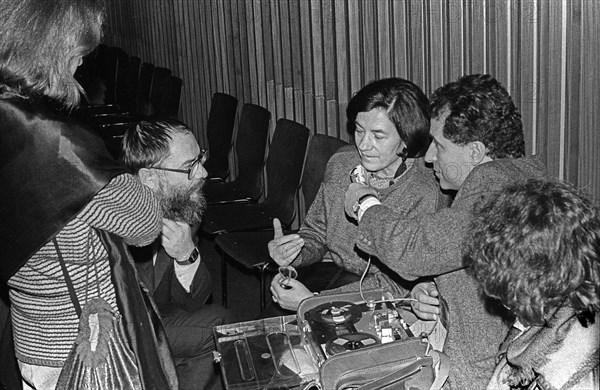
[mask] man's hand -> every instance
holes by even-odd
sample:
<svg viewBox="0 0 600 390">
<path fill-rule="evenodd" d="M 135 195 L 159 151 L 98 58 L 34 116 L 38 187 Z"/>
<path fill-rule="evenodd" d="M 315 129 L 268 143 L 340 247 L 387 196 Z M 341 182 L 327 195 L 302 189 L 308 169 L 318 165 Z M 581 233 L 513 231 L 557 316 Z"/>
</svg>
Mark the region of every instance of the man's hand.
<svg viewBox="0 0 600 390">
<path fill-rule="evenodd" d="M 162 226 L 161 243 L 168 255 L 172 258 L 179 261 L 187 260 L 195 246 L 192 237 L 192 229 L 187 223 L 183 222 L 175 221 L 164 218 L 162 220 Z"/>
<path fill-rule="evenodd" d="M 270 288 L 272 295 L 273 301 L 279 304 L 284 309 L 295 311 L 297 310 L 300 303 L 303 299 L 313 296 L 313 293 L 309 290 L 300 282 L 294 279 L 286 279 L 282 274 L 276 274 L 273 279 Z M 286 288 L 282 287 L 281 283 L 285 283 Z"/>
<path fill-rule="evenodd" d="M 411 290 L 410 297 L 416 299 L 416 302 L 410 302 L 414 313 L 422 320 L 437 320 L 441 312 L 440 305 L 440 300 L 438 299 L 439 293 L 434 282 L 423 282 L 418 284 Z"/>
<path fill-rule="evenodd" d="M 373 188 L 369 186 L 359 183 L 351 183 L 348 188 L 345 195 L 345 199 L 344 206 L 346 214 L 350 217 L 358 221 L 358 217 L 356 213 L 355 206 L 360 199 L 367 195 L 371 195 L 377 198 L 378 196 L 377 191 Z"/>
<path fill-rule="evenodd" d="M 274 239 L 269 242 L 268 245 L 269 254 L 274 261 L 280 266 L 286 266 L 293 262 L 300 252 L 304 244 L 304 240 L 297 234 L 283 235 L 282 227 L 280 221 L 276 218 L 273 219 L 274 235 Z"/>
</svg>

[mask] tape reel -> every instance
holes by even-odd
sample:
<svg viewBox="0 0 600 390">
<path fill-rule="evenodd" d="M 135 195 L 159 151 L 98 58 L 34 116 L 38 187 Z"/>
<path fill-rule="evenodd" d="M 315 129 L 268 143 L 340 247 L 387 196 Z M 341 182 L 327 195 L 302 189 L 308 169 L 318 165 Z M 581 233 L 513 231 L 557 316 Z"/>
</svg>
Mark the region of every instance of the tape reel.
<svg viewBox="0 0 600 390">
<path fill-rule="evenodd" d="M 318 306 L 311 310 L 311 317 L 316 321 L 323 324 L 331 326 L 347 326 L 361 320 L 362 312 L 358 306 L 350 302 L 336 301 L 334 302 L 329 302 Z"/>
<path fill-rule="evenodd" d="M 354 333 L 347 333 L 335 336 L 326 342 L 325 349 L 328 355 L 334 355 L 345 352 L 359 349 L 374 345 L 380 344 L 380 340 L 375 336 L 368 333 L 358 332 Z"/>
</svg>

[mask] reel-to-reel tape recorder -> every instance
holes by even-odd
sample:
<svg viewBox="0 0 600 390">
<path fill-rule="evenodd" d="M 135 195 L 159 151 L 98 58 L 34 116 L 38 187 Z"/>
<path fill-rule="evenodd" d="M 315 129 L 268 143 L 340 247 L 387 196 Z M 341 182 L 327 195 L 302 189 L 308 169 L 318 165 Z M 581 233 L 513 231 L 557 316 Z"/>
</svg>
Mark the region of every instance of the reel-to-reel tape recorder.
<svg viewBox="0 0 600 390">
<path fill-rule="evenodd" d="M 338 354 L 409 337 L 411 337 L 412 333 L 398 311 L 392 303 L 386 302 L 375 303 L 371 302 L 359 302 L 355 303 L 342 301 L 334 301 L 321 304 L 305 312 L 305 319 L 310 326 L 312 336 L 316 343 L 321 346 L 321 351 L 328 357 Z"/>
<path fill-rule="evenodd" d="M 302 302 L 296 316 L 279 317 L 215 327 L 214 332 L 218 351 L 217 356 L 219 360 L 227 389 L 303 388 L 306 383 L 318 382 L 320 367 L 327 361 L 353 352 L 412 337 L 414 337 L 404 318 L 401 310 L 390 300 L 383 299 L 385 296 L 381 290 L 364 291 L 365 300 L 357 293 L 343 294 L 310 298 Z"/>
</svg>

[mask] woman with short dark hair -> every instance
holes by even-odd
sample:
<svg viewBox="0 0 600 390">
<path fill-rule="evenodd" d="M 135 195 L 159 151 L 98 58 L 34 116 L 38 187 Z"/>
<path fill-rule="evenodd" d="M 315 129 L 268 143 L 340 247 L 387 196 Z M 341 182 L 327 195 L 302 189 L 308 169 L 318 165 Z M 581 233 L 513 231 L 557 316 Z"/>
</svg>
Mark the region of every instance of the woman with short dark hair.
<svg viewBox="0 0 600 390">
<path fill-rule="evenodd" d="M 598 367 L 600 348 L 600 211 L 574 187 L 566 183 L 533 180 L 522 184 L 510 186 L 478 207 L 470 227 L 465 261 L 487 295 L 497 299 L 517 318 L 499 351 L 498 364 L 487 389 L 598 389 Z"/>
<path fill-rule="evenodd" d="M 358 280 L 368 267 L 369 256 L 357 250 L 354 244 L 358 230 L 356 223 L 347 217 L 344 210 L 344 193 L 351 180 L 361 180 L 368 184 L 369 193 L 401 215 L 414 216 L 432 212 L 447 205 L 447 200 L 441 193 L 432 171 L 426 167 L 423 158 L 430 142 L 428 100 L 422 91 L 412 82 L 399 78 L 388 78 L 374 81 L 365 86 L 352 97 L 347 108 L 348 127 L 356 145 L 342 147 L 328 162 L 323 182 L 298 234 L 276 236 L 269 244 L 270 255 L 279 265 L 306 266 L 329 258 L 339 267 L 354 275 L 354 280 Z M 404 296 L 413 284 L 391 274 L 374 262 L 361 286 L 366 289 L 383 288 L 397 297 Z M 281 275 L 277 275 L 271 285 L 274 300 L 284 309 L 295 310 L 302 299 L 314 295 L 303 283 L 293 280 L 289 281 L 291 290 L 280 286 Z M 326 292 L 331 293 L 338 292 L 359 291 L 359 283 L 355 282 Z M 362 212 L 357 204 L 357 213 Z"/>
</svg>

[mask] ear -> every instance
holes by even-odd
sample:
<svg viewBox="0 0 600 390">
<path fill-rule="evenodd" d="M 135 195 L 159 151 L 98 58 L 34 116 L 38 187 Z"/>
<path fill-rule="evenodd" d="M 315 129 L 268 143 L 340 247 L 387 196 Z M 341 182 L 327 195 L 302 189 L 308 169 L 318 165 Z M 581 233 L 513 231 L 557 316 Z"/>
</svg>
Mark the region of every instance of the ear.
<svg viewBox="0 0 600 390">
<path fill-rule="evenodd" d="M 146 168 L 141 168 L 138 172 L 138 176 L 141 182 L 148 187 L 153 191 L 157 191 L 159 187 L 158 176 L 154 170 Z"/>
<path fill-rule="evenodd" d="M 396 155 L 400 157 L 405 157 L 407 152 L 407 148 L 405 143 L 402 140 L 396 151 Z"/>
<path fill-rule="evenodd" d="M 473 142 L 469 143 L 469 157 L 472 163 L 476 165 L 480 164 L 487 156 L 487 148 L 482 142 L 478 141 Z"/>
</svg>

